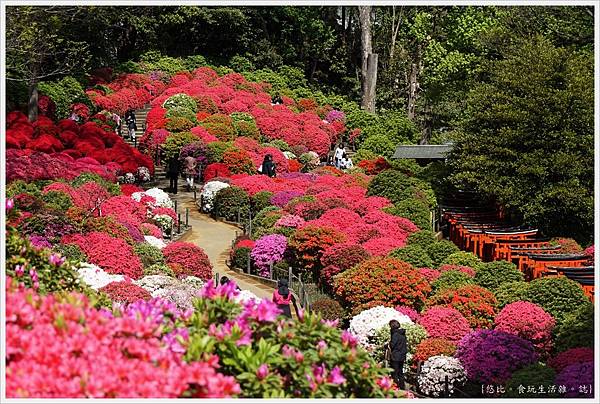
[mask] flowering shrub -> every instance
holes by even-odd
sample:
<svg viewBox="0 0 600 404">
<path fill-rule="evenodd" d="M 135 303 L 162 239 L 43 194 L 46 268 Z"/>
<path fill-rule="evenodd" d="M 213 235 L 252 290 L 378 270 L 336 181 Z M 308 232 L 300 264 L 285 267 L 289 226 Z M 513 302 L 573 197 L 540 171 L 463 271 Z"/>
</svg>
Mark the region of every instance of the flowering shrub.
<svg viewBox="0 0 600 404">
<path fill-rule="evenodd" d="M 475 278 L 476 270 L 470 267 L 458 265 L 444 264 L 439 266 L 438 271 L 441 273 L 448 271 L 458 271 L 463 273 L 471 278 Z"/>
<path fill-rule="evenodd" d="M 366 174 L 371 175 L 376 175 L 391 167 L 385 158 L 381 156 L 377 158 L 372 160 L 367 159 L 363 160 L 358 163 L 358 167 L 362 168 Z"/>
<path fill-rule="evenodd" d="M 395 309 L 401 313 L 408 316 L 413 322 L 418 322 L 419 318 L 420 320 L 420 315 L 417 311 L 410 307 L 401 305 L 400 306 L 396 306 Z"/>
<path fill-rule="evenodd" d="M 149 204 L 149 208 L 161 207 L 165 208 L 174 209 L 174 203 L 170 198 L 168 194 L 161 189 L 154 187 L 156 188 L 151 188 L 145 191 L 140 192 L 136 192 L 131 195 L 132 199 L 133 199 L 139 202 L 144 196 L 144 195 L 152 198 Z"/>
<path fill-rule="evenodd" d="M 305 223 L 304 219 L 298 216 L 294 215 L 284 215 L 275 222 L 275 226 L 278 227 L 284 227 L 297 228 L 303 226 Z"/>
<path fill-rule="evenodd" d="M 529 301 L 538 305 L 555 318 L 557 324 L 560 324 L 564 319 L 566 315 L 576 310 L 589 302 L 582 289 L 578 283 L 563 276 L 552 278 L 548 277 L 536 279 L 530 282 L 525 295 L 525 300 Z"/>
<path fill-rule="evenodd" d="M 345 241 L 345 236 L 334 229 L 329 227 L 320 227 L 309 225 L 296 231 L 289 240 L 289 246 L 299 267 L 307 271 L 316 270 L 319 268 L 322 255 L 325 250 L 334 244 Z"/>
<path fill-rule="evenodd" d="M 565 397 L 573 397 L 590 398 L 594 397 L 593 389 L 586 388 L 584 391 L 579 386 L 594 386 L 594 362 L 592 361 L 570 365 L 563 369 L 557 376 L 554 383 L 560 386 L 566 386 Z"/>
<path fill-rule="evenodd" d="M 493 323 L 497 309 L 497 302 L 493 293 L 482 287 L 475 285 L 466 285 L 455 289 L 449 289 L 443 290 L 439 293 L 430 297 L 426 302 L 427 306 L 433 306 L 438 305 L 455 308 L 468 320 L 472 328 L 489 328 Z"/>
<path fill-rule="evenodd" d="M 290 191 L 281 191 L 276 193 L 271 197 L 270 202 L 271 204 L 282 208 L 286 206 L 290 200 L 304 194 L 301 192 L 292 190 Z"/>
<path fill-rule="evenodd" d="M 245 190 L 236 186 L 231 186 L 218 190 L 214 198 L 214 211 L 216 215 L 230 221 L 244 220 L 244 218 L 248 217 L 250 206 L 250 200 Z"/>
<path fill-rule="evenodd" d="M 389 327 L 389 321 L 396 320 L 401 324 L 412 324 L 410 318 L 389 307 L 378 306 L 362 311 L 350 319 L 349 332 L 356 336 L 359 344 L 370 350 L 375 347 L 373 339 L 378 331 L 384 327 Z"/>
<path fill-rule="evenodd" d="M 428 332 L 431 337 L 444 339 L 453 342 L 458 342 L 463 337 L 471 331 L 469 324 L 462 314 L 455 309 L 443 307 L 431 307 L 421 315 L 419 322 Z"/>
<path fill-rule="evenodd" d="M 498 330 L 479 330 L 474 331 L 462 338 L 458 345 L 456 356 L 464 366 L 469 379 L 478 382 L 495 384 L 503 383 L 510 379 L 512 372 L 535 362 L 538 358 L 532 343 L 519 337 Z"/>
<path fill-rule="evenodd" d="M 427 396 L 439 397 L 447 391 L 452 396 L 456 387 L 461 387 L 466 383 L 467 379 L 464 367 L 458 359 L 446 356 L 433 356 L 425 361 L 421 368 L 418 379 L 419 388 Z"/>
<path fill-rule="evenodd" d="M 140 225 L 140 229 L 144 235 L 149 236 L 151 236 L 155 238 L 162 239 L 162 233 L 161 229 L 154 225 L 149 223 L 143 223 Z"/>
<path fill-rule="evenodd" d="M 213 163 L 208 165 L 205 169 L 203 173 L 203 180 L 207 183 L 214 178 L 230 177 L 231 173 L 228 168 L 226 164 L 220 163 Z"/>
<path fill-rule="evenodd" d="M 342 319 L 345 315 L 345 312 L 343 308 L 336 300 L 328 298 L 322 298 L 318 299 L 311 303 L 311 310 L 317 313 L 325 320 L 333 321 Z"/>
<path fill-rule="evenodd" d="M 343 270 L 349 269 L 354 266 L 369 258 L 369 253 L 361 246 L 357 244 L 347 243 L 342 243 L 338 244 L 334 244 L 323 252 L 321 261 L 323 265 L 334 265 Z"/>
<path fill-rule="evenodd" d="M 560 246 L 559 253 L 566 254 L 578 254 L 582 253 L 583 249 L 575 240 L 571 238 L 560 237 L 556 237 L 550 240 L 550 244 L 556 246 Z"/>
<path fill-rule="evenodd" d="M 433 268 L 439 267 L 446 258 L 453 253 L 459 251 L 458 247 L 452 242 L 448 240 L 442 240 L 430 245 L 426 250 L 433 262 Z"/>
<path fill-rule="evenodd" d="M 593 362 L 594 360 L 594 349 L 586 347 L 580 348 L 572 348 L 560 353 L 556 356 L 553 357 L 548 360 L 548 365 L 558 372 L 560 372 L 568 366 L 578 363 Z"/>
<path fill-rule="evenodd" d="M 178 265 L 178 270 L 175 271 L 178 277 L 193 276 L 206 280 L 212 279 L 212 266 L 205 252 L 199 247 L 191 243 L 185 242 L 173 242 L 162 250 L 165 258 L 165 262 L 169 265 L 174 264 Z"/>
<path fill-rule="evenodd" d="M 418 270 L 421 275 L 430 282 L 434 282 L 441 274 L 442 273 L 438 270 L 433 269 L 429 268 L 419 268 Z"/>
<path fill-rule="evenodd" d="M 408 264 L 392 258 L 381 258 L 377 257 L 365 261 L 337 276 L 334 282 L 335 294 L 355 313 L 363 309 L 379 305 L 389 305 L 394 306 L 402 304 L 412 307 L 420 308 L 431 289 L 428 282 L 415 270 Z"/>
<path fill-rule="evenodd" d="M 125 280 L 125 277 L 122 275 L 113 275 L 109 274 L 99 267 L 93 264 L 83 262 L 78 266 L 77 270 L 82 280 L 92 288 L 92 289 L 97 290 L 113 282 L 119 282 Z"/>
<path fill-rule="evenodd" d="M 419 362 L 423 362 L 433 356 L 441 355 L 448 356 L 453 356 L 456 351 L 456 344 L 448 340 L 441 338 L 426 338 L 416 346 L 413 358 L 413 365 L 415 365 Z"/>
<path fill-rule="evenodd" d="M 231 150 L 225 152 L 223 156 L 223 162 L 227 167 L 232 174 L 238 174 L 245 173 L 252 174 L 256 172 L 256 168 L 249 154 L 245 151 L 239 151 Z"/>
<path fill-rule="evenodd" d="M 502 260 L 500 261 L 494 261 L 480 264 L 474 279 L 477 284 L 493 291 L 503 284 L 510 282 L 518 282 L 524 280 L 523 272 L 519 271 L 515 264 Z"/>
<path fill-rule="evenodd" d="M 588 255 L 590 257 L 591 265 L 593 265 L 594 261 L 595 248 L 594 245 L 591 245 L 584 250 L 584 254 Z"/>
<path fill-rule="evenodd" d="M 217 192 L 221 190 L 230 186 L 230 185 L 224 182 L 218 181 L 211 181 L 205 183 L 200 192 L 201 196 L 202 208 L 204 212 L 212 212 L 214 205 L 214 199 Z"/>
<path fill-rule="evenodd" d="M 144 289 L 128 281 L 120 281 L 114 282 L 114 281 L 99 289 L 100 291 L 105 293 L 114 301 L 121 303 L 133 303 L 139 300 L 149 300 L 152 296 Z"/>
<path fill-rule="evenodd" d="M 496 317 L 495 322 L 495 329 L 513 334 L 530 341 L 534 344 L 539 353 L 547 355 L 552 347 L 552 332 L 554 328 L 555 322 L 553 317 L 536 304 L 521 301 L 512 303 L 505 306 Z"/>
<path fill-rule="evenodd" d="M 15 282 L 8 278 L 7 286 L 6 363 L 6 393 L 8 397 L 38 398 L 93 397 L 178 397 L 186 395 L 197 397 L 226 397 L 239 393 L 239 387 L 232 378 L 217 374 L 215 358 L 188 364 L 182 361 L 181 353 L 166 348 L 161 340 L 162 321 L 138 317 L 134 312 L 117 312 L 112 315 L 93 309 L 84 296 L 74 294 L 63 297 L 52 295 L 44 297 L 38 296 L 28 289 L 22 290 L 15 289 Z M 162 381 L 157 384 L 157 377 Z M 66 363 L 70 366 L 59 366 Z"/>
<path fill-rule="evenodd" d="M 285 236 L 275 234 L 264 236 L 258 239 L 251 253 L 251 257 L 258 271 L 260 276 L 268 276 L 270 268 L 269 265 L 278 262 L 282 260 L 287 247 L 287 240 Z"/>
<path fill-rule="evenodd" d="M 131 246 L 121 239 L 109 236 L 105 233 L 95 232 L 84 234 L 74 234 L 63 237 L 62 244 L 76 244 L 87 255 L 89 262 L 97 265 L 110 274 L 118 274 L 127 276 L 134 279 L 140 278 L 143 273 L 143 269 L 141 261 L 135 254 Z"/>
</svg>

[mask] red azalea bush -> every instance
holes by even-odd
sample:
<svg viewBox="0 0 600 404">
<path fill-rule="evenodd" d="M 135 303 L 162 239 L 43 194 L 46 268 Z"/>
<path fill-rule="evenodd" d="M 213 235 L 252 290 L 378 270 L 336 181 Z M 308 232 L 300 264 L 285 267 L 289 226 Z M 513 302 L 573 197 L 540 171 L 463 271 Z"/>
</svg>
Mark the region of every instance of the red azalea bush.
<svg viewBox="0 0 600 404">
<path fill-rule="evenodd" d="M 396 310 L 401 313 L 408 316 L 413 322 L 418 322 L 419 318 L 420 320 L 420 315 L 416 310 L 411 307 L 401 305 L 395 307 Z"/>
<path fill-rule="evenodd" d="M 143 275 L 143 266 L 138 256 L 134 253 L 133 248 L 124 241 L 124 240 L 109 236 L 108 234 L 99 232 L 92 232 L 87 234 L 76 234 L 64 236 L 60 243 L 65 244 L 75 244 L 86 254 L 90 262 L 99 266 L 107 272 L 111 274 L 119 274 L 127 276 L 134 279 L 140 279 Z"/>
<path fill-rule="evenodd" d="M 145 235 L 147 235 L 155 237 L 160 239 L 163 235 L 161 229 L 155 225 L 150 223 L 142 223 L 140 226 L 140 231 Z"/>
<path fill-rule="evenodd" d="M 134 193 L 138 192 L 142 192 L 145 191 L 141 187 L 131 184 L 122 184 L 120 185 L 121 193 L 126 196 L 130 196 Z"/>
<path fill-rule="evenodd" d="M 335 279 L 334 286 L 336 295 L 355 313 L 379 305 L 389 306 L 404 305 L 415 308 L 420 308 L 431 290 L 430 283 L 408 264 L 393 258 L 384 258 L 376 257 L 367 260 L 344 272 Z"/>
<path fill-rule="evenodd" d="M 384 237 L 378 238 L 373 238 L 363 243 L 362 246 L 373 256 L 385 256 L 394 249 L 402 247 L 406 245 L 406 237 L 400 239 L 396 238 Z"/>
<path fill-rule="evenodd" d="M 429 307 L 437 305 L 455 308 L 462 314 L 463 314 L 473 328 L 490 328 L 493 324 L 497 309 L 497 301 L 493 293 L 482 287 L 475 285 L 466 285 L 456 289 L 445 289 L 439 293 L 429 298 L 426 303 Z"/>
<path fill-rule="evenodd" d="M 223 165 L 224 163 L 232 174 L 238 174 L 245 173 L 252 174 L 256 172 L 256 169 L 253 162 L 248 153 L 242 150 L 240 151 L 231 150 L 224 153 L 223 156 Z"/>
<path fill-rule="evenodd" d="M 345 241 L 345 236 L 341 233 L 334 229 L 329 227 L 319 227 L 310 225 L 298 230 L 293 234 L 289 241 L 289 247 L 293 253 L 299 268 L 309 271 L 317 269 L 321 264 L 321 258 L 324 251 L 333 245 Z"/>
<path fill-rule="evenodd" d="M 458 265 L 444 264 L 439 267 L 438 270 L 441 273 L 448 271 L 458 271 L 463 273 L 467 275 L 472 278 L 474 277 L 476 272 L 473 268 L 465 266 Z"/>
<path fill-rule="evenodd" d="M 330 265 L 334 265 L 343 270 L 348 269 L 371 257 L 365 248 L 357 244 L 349 243 L 341 243 L 339 244 L 335 244 L 328 248 L 324 251 L 321 260 L 322 265 L 326 266 Z"/>
<path fill-rule="evenodd" d="M 554 369 L 559 373 L 565 368 L 571 365 L 578 363 L 593 362 L 594 360 L 594 349 L 587 347 L 582 347 L 580 348 L 572 348 L 560 353 L 553 357 L 548 360 L 548 365 Z"/>
<path fill-rule="evenodd" d="M 418 271 L 431 283 L 438 279 L 441 274 L 442 273 L 438 270 L 430 268 L 419 268 Z"/>
<path fill-rule="evenodd" d="M 176 264 L 180 266 L 176 273 L 179 277 L 194 276 L 205 280 L 209 280 L 213 278 L 212 270 L 212 266 L 206 253 L 199 247 L 191 243 L 185 242 L 173 242 L 168 245 L 162 250 L 167 264 Z"/>
<path fill-rule="evenodd" d="M 387 161 L 384 157 L 379 157 L 372 160 L 363 160 L 358 163 L 358 167 L 362 168 L 366 174 L 371 175 L 376 175 L 391 167 Z"/>
<path fill-rule="evenodd" d="M 204 182 L 207 182 L 214 178 L 223 177 L 230 177 L 231 173 L 227 165 L 222 163 L 213 163 L 208 165 L 205 169 L 203 173 L 203 178 Z"/>
<path fill-rule="evenodd" d="M 102 215 L 107 216 L 112 216 L 118 219 L 126 219 L 134 223 L 140 223 L 146 220 L 147 216 L 147 209 L 144 203 L 136 201 L 129 196 L 122 195 L 120 196 L 115 196 L 103 202 L 101 206 Z"/>
<path fill-rule="evenodd" d="M 534 344 L 539 353 L 548 354 L 552 347 L 552 334 L 555 324 L 554 318 L 539 306 L 533 303 L 522 301 L 519 301 L 506 305 L 498 314 L 495 319 L 495 329 L 513 334 L 530 341 Z"/>
<path fill-rule="evenodd" d="M 150 300 L 152 297 L 150 293 L 144 289 L 128 281 L 121 281 L 117 282 L 112 282 L 101 288 L 98 290 L 107 294 L 110 298 L 112 300 L 116 302 L 129 304 L 137 302 L 139 300 Z"/>
<path fill-rule="evenodd" d="M 437 306 L 430 308 L 422 314 L 419 320 L 419 324 L 423 326 L 427 330 L 430 337 L 437 338 L 442 338 L 454 342 L 458 342 L 463 337 L 471 331 L 469 323 L 462 314 L 455 309 L 445 307 Z"/>
<path fill-rule="evenodd" d="M 234 378 L 221 375 L 216 370 L 216 356 L 207 362 L 185 363 L 181 352 L 170 349 L 161 339 L 163 324 L 133 315 L 111 314 L 93 308 L 85 296 L 73 293 L 67 296 L 51 295 L 39 296 L 30 289 L 19 289 L 11 278 L 7 278 L 6 311 L 6 396 L 13 398 L 71 398 L 158 397 L 171 398 L 182 397 L 187 392 L 194 397 L 226 397 L 239 393 L 239 388 Z"/>
<path fill-rule="evenodd" d="M 443 355 L 448 356 L 453 356 L 456 351 L 456 344 L 446 339 L 440 338 L 427 338 L 422 341 L 416 346 L 415 353 L 413 357 L 413 363 L 416 367 L 417 362 L 423 362 L 433 356 Z"/>
</svg>

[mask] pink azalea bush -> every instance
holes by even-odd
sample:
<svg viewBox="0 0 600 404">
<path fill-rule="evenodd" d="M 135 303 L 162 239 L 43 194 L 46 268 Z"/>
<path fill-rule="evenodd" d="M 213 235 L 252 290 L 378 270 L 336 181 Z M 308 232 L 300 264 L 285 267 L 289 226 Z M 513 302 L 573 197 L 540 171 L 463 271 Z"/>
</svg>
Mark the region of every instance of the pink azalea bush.
<svg viewBox="0 0 600 404">
<path fill-rule="evenodd" d="M 252 250 L 250 255 L 258 271 L 261 276 L 266 276 L 269 274 L 270 264 L 274 264 L 282 260 L 287 247 L 287 240 L 285 236 L 276 234 L 268 235 L 262 237 L 257 240 Z"/>
<path fill-rule="evenodd" d="M 522 301 L 518 301 L 507 305 L 499 312 L 495 319 L 495 329 L 513 334 L 530 341 L 534 344 L 539 353 L 548 354 L 552 347 L 552 332 L 555 325 L 555 321 L 553 317 L 539 306 L 533 303 Z"/>
<path fill-rule="evenodd" d="M 418 320 L 419 324 L 423 326 L 427 331 L 430 337 L 435 338 L 442 338 L 454 342 L 458 342 L 471 331 L 468 321 L 464 317 L 458 310 L 451 308 L 435 306 L 430 308 L 423 313 Z"/>
</svg>

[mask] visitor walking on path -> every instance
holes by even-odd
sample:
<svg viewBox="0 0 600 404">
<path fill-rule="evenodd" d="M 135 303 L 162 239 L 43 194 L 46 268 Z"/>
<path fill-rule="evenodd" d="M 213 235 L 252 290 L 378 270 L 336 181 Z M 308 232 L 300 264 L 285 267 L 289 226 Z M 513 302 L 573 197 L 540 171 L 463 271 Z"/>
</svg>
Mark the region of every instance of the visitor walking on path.
<svg viewBox="0 0 600 404">
<path fill-rule="evenodd" d="M 339 169 L 340 167 L 340 163 L 342 158 L 345 153 L 345 148 L 342 143 L 339 143 L 334 153 L 334 159 L 335 167 Z"/>
<path fill-rule="evenodd" d="M 398 388 L 405 390 L 405 384 L 403 372 L 403 368 L 407 353 L 407 340 L 404 328 L 400 328 L 400 323 L 396 320 L 391 320 L 389 323 L 391 335 L 389 345 L 390 357 L 390 361 L 393 371 L 392 376 Z"/>
<path fill-rule="evenodd" d="M 179 170 L 180 172 L 179 166 L 179 162 L 177 157 L 172 157 L 169 161 L 168 165 L 167 176 L 170 179 L 169 190 L 172 193 L 177 194 L 178 184 Z"/>
<path fill-rule="evenodd" d="M 273 293 L 273 301 L 283 313 L 287 317 L 292 318 L 290 303 L 293 303 L 297 316 L 298 314 L 298 309 L 297 304 L 295 298 L 291 292 L 288 287 L 288 279 L 280 279 L 278 282 L 278 287 Z"/>
<path fill-rule="evenodd" d="M 276 166 L 274 162 L 273 163 L 272 155 L 270 154 L 266 154 L 263 161 L 258 171 L 262 174 L 267 175 L 270 177 L 275 177 L 276 175 Z"/>
<path fill-rule="evenodd" d="M 184 160 L 184 172 L 186 177 L 187 189 L 189 191 L 193 190 L 194 184 L 194 179 L 198 173 L 196 169 L 197 167 L 197 163 L 196 159 L 192 156 L 187 156 Z"/>
</svg>

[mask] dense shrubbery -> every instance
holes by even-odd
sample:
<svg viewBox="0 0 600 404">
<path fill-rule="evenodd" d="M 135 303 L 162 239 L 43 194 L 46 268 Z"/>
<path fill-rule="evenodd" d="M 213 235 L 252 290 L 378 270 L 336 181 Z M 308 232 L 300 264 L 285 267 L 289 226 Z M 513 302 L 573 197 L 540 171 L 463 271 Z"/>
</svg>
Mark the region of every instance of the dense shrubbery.
<svg viewBox="0 0 600 404">
<path fill-rule="evenodd" d="M 595 342 L 594 335 L 594 306 L 588 302 L 581 306 L 573 312 L 565 315 L 561 323 L 557 323 L 555 330 L 555 348 L 559 353 L 571 348 L 584 347 L 594 347 Z"/>
<path fill-rule="evenodd" d="M 431 267 L 433 263 L 431 259 L 427 253 L 423 248 L 418 245 L 408 245 L 402 248 L 393 250 L 389 255 L 400 260 L 408 263 L 412 265 L 416 268 L 427 267 Z"/>
<path fill-rule="evenodd" d="M 506 392 L 502 397 L 518 399 L 516 398 L 537 398 L 541 397 L 548 398 L 554 397 L 555 398 L 560 396 L 556 390 L 556 388 L 554 393 L 546 391 L 543 394 L 537 391 L 535 393 L 530 391 L 526 388 L 520 391 L 519 386 L 544 386 L 547 391 L 548 386 L 554 385 L 555 372 L 552 368 L 539 363 L 537 363 L 516 371 L 508 381 L 505 388 Z"/>
<path fill-rule="evenodd" d="M 525 280 L 523 275 L 514 264 L 506 261 L 494 261 L 492 262 L 482 263 L 477 267 L 477 271 L 475 275 L 475 282 L 481 286 L 494 291 L 506 283 L 519 282 Z"/>
<path fill-rule="evenodd" d="M 311 305 L 311 310 L 320 315 L 323 319 L 332 321 L 336 320 L 340 320 L 344 318 L 345 314 L 345 310 L 343 308 L 336 300 L 328 298 L 322 298 L 314 301 Z"/>
<path fill-rule="evenodd" d="M 162 250 L 164 255 L 166 264 L 172 268 L 178 277 L 184 277 L 190 275 L 206 280 L 212 279 L 212 266 L 205 252 L 199 247 L 193 244 L 186 242 L 175 242 L 170 244 Z"/>
<path fill-rule="evenodd" d="M 440 305 L 454 308 L 463 314 L 473 328 L 489 328 L 493 323 L 497 309 L 497 302 L 493 293 L 486 289 L 476 285 L 466 285 L 455 289 L 446 289 L 431 297 L 426 302 L 427 306 L 431 306 Z"/>
<path fill-rule="evenodd" d="M 458 247 L 455 244 L 448 240 L 442 240 L 430 245 L 427 249 L 427 251 L 433 262 L 433 267 L 436 268 L 443 263 L 446 258 L 450 255 L 454 253 L 459 251 Z"/>
<path fill-rule="evenodd" d="M 246 192 L 238 187 L 232 186 L 219 190 L 216 194 L 214 200 L 214 210 L 216 215 L 230 221 L 242 221 L 246 219 L 248 215 L 250 207 L 250 200 Z"/>
<path fill-rule="evenodd" d="M 547 312 L 551 314 L 556 320 L 557 324 L 561 324 L 567 315 L 573 312 L 582 306 L 590 303 L 578 283 L 563 276 L 550 278 L 539 278 L 530 282 L 524 299 L 540 306 Z"/>
</svg>

